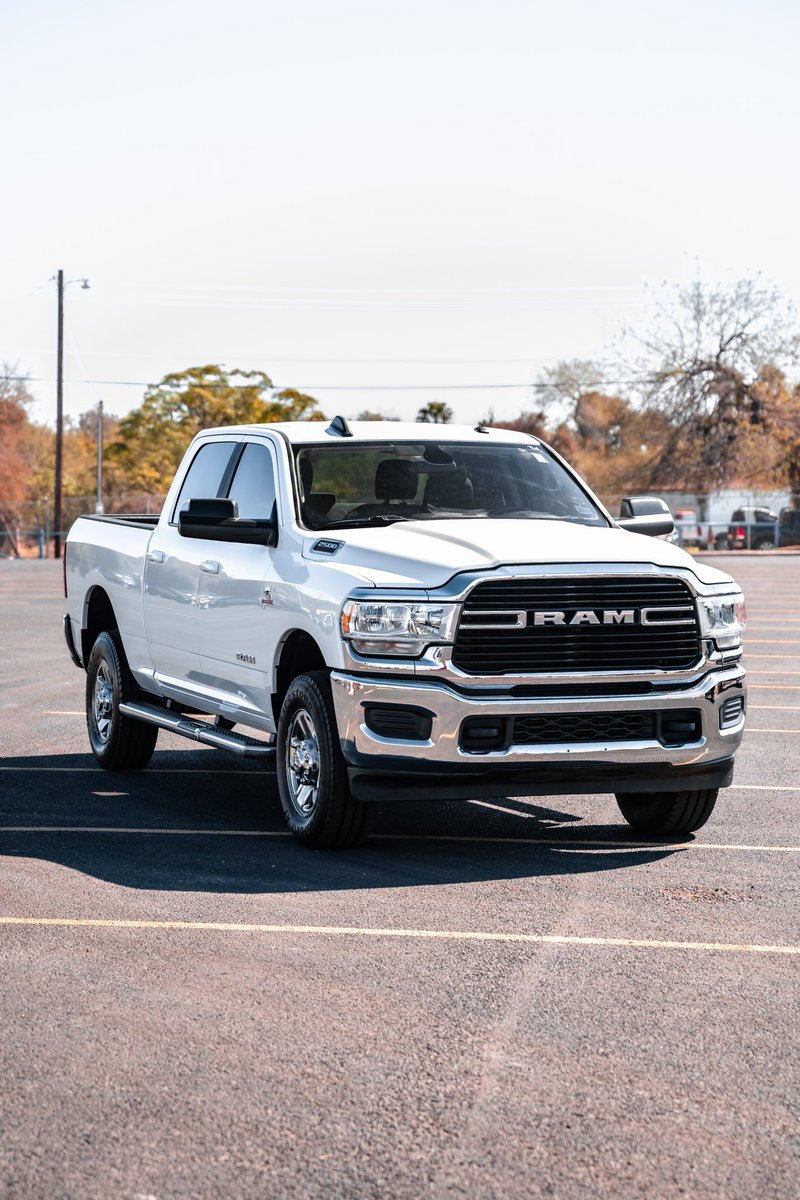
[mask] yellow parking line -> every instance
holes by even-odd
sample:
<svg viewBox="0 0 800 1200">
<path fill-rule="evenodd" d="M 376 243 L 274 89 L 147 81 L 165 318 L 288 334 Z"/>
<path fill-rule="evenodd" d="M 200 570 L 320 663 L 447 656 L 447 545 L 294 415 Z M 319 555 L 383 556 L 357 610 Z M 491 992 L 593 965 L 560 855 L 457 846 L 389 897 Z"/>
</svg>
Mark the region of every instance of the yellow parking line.
<svg viewBox="0 0 800 1200">
<path fill-rule="evenodd" d="M 800 671 L 791 670 L 769 669 L 758 669 L 752 670 L 748 668 L 747 672 L 748 676 L 757 675 L 761 676 L 765 675 L 782 676 L 795 676 L 800 675 Z"/>
<path fill-rule="evenodd" d="M 746 732 L 750 734 L 767 733 L 771 734 L 775 733 L 786 734 L 800 734 L 800 729 L 770 728 L 762 728 L 747 726 Z"/>
<path fill-rule="evenodd" d="M 759 785 L 755 784 L 740 783 L 730 785 L 724 791 L 734 791 L 738 790 L 776 792 L 800 792 L 800 786 L 778 785 Z"/>
<path fill-rule="evenodd" d="M 800 946 L 760 944 L 704 942 L 503 932 L 399 928 L 375 928 L 367 927 L 257 924 L 253 923 L 79 918 L 45 918 L 0 916 L 0 925 L 76 928 L 185 931 L 287 935 L 338 936 L 383 939 L 407 939 L 549 945 L 586 946 L 760 954 L 800 956 Z"/>
</svg>

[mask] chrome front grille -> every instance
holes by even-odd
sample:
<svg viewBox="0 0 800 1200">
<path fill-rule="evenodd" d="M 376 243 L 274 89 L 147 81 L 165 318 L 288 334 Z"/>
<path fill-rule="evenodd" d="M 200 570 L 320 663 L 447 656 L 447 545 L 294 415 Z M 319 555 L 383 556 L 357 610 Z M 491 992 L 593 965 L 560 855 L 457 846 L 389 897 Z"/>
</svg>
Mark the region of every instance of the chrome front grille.
<svg viewBox="0 0 800 1200">
<path fill-rule="evenodd" d="M 488 580 L 475 585 L 465 602 L 452 655 L 453 664 L 467 674 L 491 676 L 504 674 L 614 672 L 689 669 L 699 660 L 701 650 L 694 597 L 687 585 L 675 577 L 605 577 L 541 578 Z"/>
</svg>

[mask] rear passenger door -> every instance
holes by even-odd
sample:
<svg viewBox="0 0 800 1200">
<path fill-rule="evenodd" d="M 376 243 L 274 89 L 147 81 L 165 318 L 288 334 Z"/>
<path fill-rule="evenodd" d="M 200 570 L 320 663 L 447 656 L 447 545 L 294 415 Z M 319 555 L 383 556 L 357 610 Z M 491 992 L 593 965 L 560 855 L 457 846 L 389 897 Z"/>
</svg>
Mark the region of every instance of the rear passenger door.
<svg viewBox="0 0 800 1200">
<path fill-rule="evenodd" d="M 178 497 L 171 511 L 155 530 L 148 549 L 144 578 L 144 616 L 146 633 L 157 681 L 169 692 L 192 693 L 196 686 L 200 668 L 197 622 L 197 595 L 202 565 L 211 554 L 208 541 L 182 537 L 177 526 L 178 514 L 190 499 L 214 497 L 223 494 L 227 487 L 240 439 L 230 439 L 203 443 L 199 447 L 186 474 Z"/>
</svg>

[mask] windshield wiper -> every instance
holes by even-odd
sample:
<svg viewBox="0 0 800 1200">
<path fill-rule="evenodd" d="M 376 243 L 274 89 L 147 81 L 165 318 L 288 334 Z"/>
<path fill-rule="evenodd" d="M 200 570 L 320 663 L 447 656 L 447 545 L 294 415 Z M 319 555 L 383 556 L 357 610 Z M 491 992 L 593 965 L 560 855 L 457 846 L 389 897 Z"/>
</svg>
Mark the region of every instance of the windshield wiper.
<svg viewBox="0 0 800 1200">
<path fill-rule="evenodd" d="M 412 519 L 408 516 L 404 515 L 380 514 L 374 514 L 366 516 L 358 517 L 351 520 L 347 519 L 327 524 L 319 528 L 324 531 L 349 527 L 368 526 L 372 525 L 385 526 Z"/>
</svg>

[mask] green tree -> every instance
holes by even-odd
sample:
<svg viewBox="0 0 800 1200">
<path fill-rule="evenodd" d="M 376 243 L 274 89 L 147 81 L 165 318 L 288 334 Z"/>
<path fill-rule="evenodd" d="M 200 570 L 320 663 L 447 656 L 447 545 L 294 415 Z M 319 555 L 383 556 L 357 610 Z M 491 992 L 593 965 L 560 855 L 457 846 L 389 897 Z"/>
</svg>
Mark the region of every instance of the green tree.
<svg viewBox="0 0 800 1200">
<path fill-rule="evenodd" d="M 416 421 L 420 423 L 448 423 L 452 421 L 453 415 L 453 411 L 446 403 L 439 401 L 432 401 L 419 409 L 417 414 Z"/>
<path fill-rule="evenodd" d="M 148 389 L 141 405 L 120 421 L 118 439 L 108 447 L 108 461 L 123 476 L 128 487 L 147 492 L 162 492 L 166 490 L 191 439 L 201 430 L 220 426 L 300 420 L 325 420 L 313 397 L 290 388 L 276 391 L 269 376 L 263 371 L 227 370 L 219 365 L 206 365 L 167 375 L 156 385 Z"/>
</svg>

